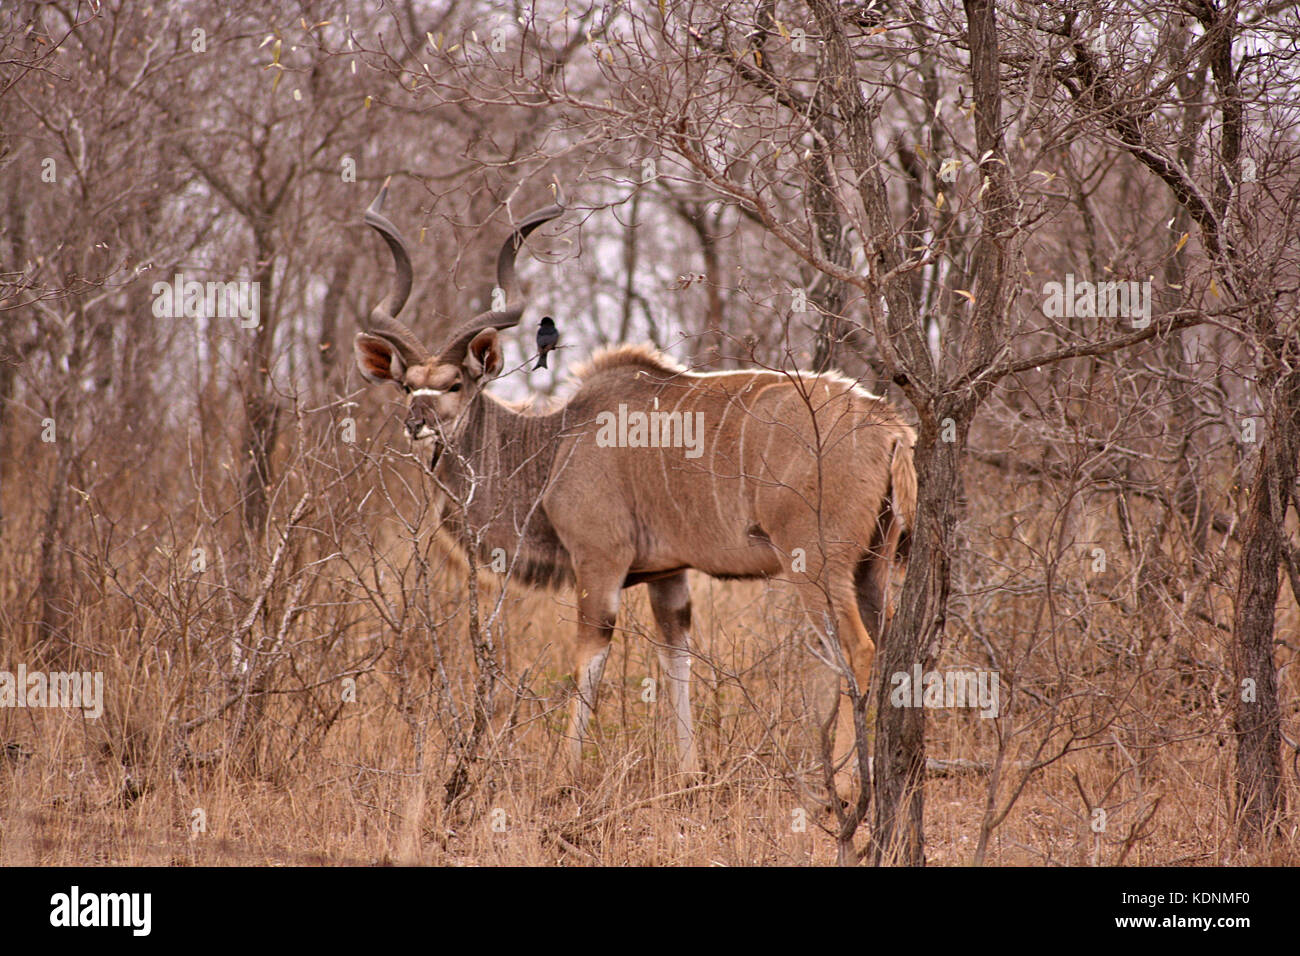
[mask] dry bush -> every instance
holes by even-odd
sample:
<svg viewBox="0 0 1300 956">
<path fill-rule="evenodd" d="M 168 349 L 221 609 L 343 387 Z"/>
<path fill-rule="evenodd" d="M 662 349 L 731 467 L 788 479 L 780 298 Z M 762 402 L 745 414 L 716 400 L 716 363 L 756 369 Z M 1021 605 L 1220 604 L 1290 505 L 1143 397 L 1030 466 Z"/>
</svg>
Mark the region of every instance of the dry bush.
<svg viewBox="0 0 1300 956">
<path fill-rule="evenodd" d="M 678 776 L 669 714 L 644 682 L 657 677 L 653 619 L 637 590 L 625 604 L 582 777 L 569 782 L 561 747 L 571 681 L 566 671 L 574 611 L 571 596 L 525 593 L 486 569 L 477 579 L 482 652 L 470 643 L 467 569 L 432 526 L 433 503 L 416 465 L 383 439 L 342 442 L 337 408 L 302 415 L 277 449 L 282 474 L 266 539 L 253 546 L 261 568 L 276 567 L 268 588 L 257 575 L 248 593 L 228 578 L 223 555 L 238 551 L 238 524 L 212 502 L 230 499 L 228 471 L 183 451 L 199 437 L 187 429 L 156 437 L 159 454 L 143 469 L 101 484 L 75 508 L 67 599 L 71 624 L 60 643 L 41 642 L 31 624 L 31 552 L 19 544 L 40 513 L 14 494 L 4 503 L 12 521 L 0 547 L 9 660 L 103 670 L 107 701 L 100 721 L 57 709 L 0 710 L 0 738 L 6 742 L 0 861 L 14 863 L 220 864 L 224 863 L 793 864 L 834 862 L 817 720 L 833 690 L 784 591 L 773 586 L 694 579 L 697 649 L 695 693 L 704 777 Z M 1139 599 L 1134 564 L 1108 535 L 1114 494 L 1026 480 L 1010 492 L 993 466 L 976 466 L 951 639 L 941 668 L 997 668 L 1004 683 L 997 720 L 958 710 L 931 712 L 928 859 L 936 863 L 971 863 L 987 827 L 983 862 L 998 864 L 1217 863 L 1232 860 L 1225 648 L 1224 627 Z M 1295 860 L 1294 837 L 1253 862 Z M 1104 573 L 1092 572 L 1094 541 L 1112 555 Z M 1283 658 L 1284 699 L 1295 700 L 1294 671 Z M 1143 527 L 1156 510 L 1137 501 L 1133 521 Z M 207 570 L 193 571 L 195 547 L 208 548 Z M 1208 617 L 1226 614 L 1221 593 L 1206 605 Z M 355 679 L 355 700 L 344 700 L 345 676 Z M 1103 831 L 1091 829 L 1098 807 L 1107 813 Z M 251 624 L 242 608 L 263 597 Z M 41 461 L 35 435 L 25 450 Z"/>
</svg>

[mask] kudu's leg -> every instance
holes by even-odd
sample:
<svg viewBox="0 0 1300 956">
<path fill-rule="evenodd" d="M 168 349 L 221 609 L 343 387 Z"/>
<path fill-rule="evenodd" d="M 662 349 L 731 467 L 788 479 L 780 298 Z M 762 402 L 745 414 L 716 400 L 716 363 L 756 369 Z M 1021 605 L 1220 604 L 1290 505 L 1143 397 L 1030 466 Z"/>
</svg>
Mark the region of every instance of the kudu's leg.
<svg viewBox="0 0 1300 956">
<path fill-rule="evenodd" d="M 591 717 L 595 709 L 597 693 L 608 655 L 616 619 L 623 575 L 620 570 L 611 577 L 610 566 L 594 569 L 580 569 L 575 580 L 579 618 L 575 667 L 576 692 L 573 699 L 570 729 L 570 769 L 576 773 L 581 763 L 583 744 Z"/>
<path fill-rule="evenodd" d="M 851 567 L 839 576 L 839 585 L 834 591 L 841 647 L 853 673 L 863 707 L 872 690 L 871 680 L 875 651 L 875 644 L 861 614 L 860 590 L 855 589 L 854 575 Z M 836 776 L 836 784 L 841 796 L 846 798 L 852 794 L 852 784 L 859 772 L 852 701 L 846 691 L 841 695 L 832 757 L 840 769 Z"/>
<path fill-rule="evenodd" d="M 861 700 L 869 695 L 875 645 L 861 617 L 854 585 L 852 564 L 844 565 L 837 561 L 825 569 L 826 588 L 819 580 L 811 579 L 796 582 L 797 589 L 814 627 L 824 634 L 832 613 L 844 659 L 854 676 Z M 851 797 L 858 770 L 858 763 L 855 750 L 856 740 L 852 703 L 841 681 L 841 692 L 837 694 L 837 702 L 827 714 L 828 722 L 833 715 L 836 719 L 831 752 L 834 765 L 839 768 L 835 775 L 836 789 L 845 800 Z"/>
<path fill-rule="evenodd" d="M 647 583 L 653 613 L 665 642 L 657 648 L 661 668 L 666 678 L 669 701 L 673 712 L 680 770 L 685 773 L 696 773 L 699 769 L 690 705 L 690 652 L 691 600 L 686 572 L 671 577 Z"/>
</svg>

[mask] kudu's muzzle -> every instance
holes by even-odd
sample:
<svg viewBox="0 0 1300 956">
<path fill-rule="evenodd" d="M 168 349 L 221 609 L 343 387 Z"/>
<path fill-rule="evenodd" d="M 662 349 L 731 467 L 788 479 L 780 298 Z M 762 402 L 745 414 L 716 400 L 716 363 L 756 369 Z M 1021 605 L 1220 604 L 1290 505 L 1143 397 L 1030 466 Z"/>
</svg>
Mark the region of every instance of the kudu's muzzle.
<svg viewBox="0 0 1300 956">
<path fill-rule="evenodd" d="M 443 450 L 443 443 L 436 427 L 416 408 L 412 407 L 408 412 L 404 425 L 407 435 L 412 442 L 424 440 L 432 440 L 432 453 L 428 465 L 430 472 L 435 468 Z"/>
<path fill-rule="evenodd" d="M 425 427 L 425 420 L 421 415 L 414 413 L 408 413 L 405 423 L 405 427 L 409 437 L 413 441 L 419 439 L 421 429 Z"/>
</svg>

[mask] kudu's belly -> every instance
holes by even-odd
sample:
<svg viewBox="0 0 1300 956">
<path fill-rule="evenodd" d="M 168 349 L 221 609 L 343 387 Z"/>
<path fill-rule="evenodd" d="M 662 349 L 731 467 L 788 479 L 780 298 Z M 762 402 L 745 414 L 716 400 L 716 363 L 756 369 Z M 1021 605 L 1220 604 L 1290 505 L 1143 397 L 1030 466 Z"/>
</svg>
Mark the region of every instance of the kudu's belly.
<svg viewBox="0 0 1300 956">
<path fill-rule="evenodd" d="M 752 522 L 742 526 L 727 528 L 710 527 L 708 522 L 665 529 L 658 535 L 645 535 L 629 573 L 626 586 L 667 576 L 685 569 L 693 569 L 721 579 L 749 579 L 770 577 L 782 572 L 784 563 L 765 530 L 757 524 Z"/>
</svg>

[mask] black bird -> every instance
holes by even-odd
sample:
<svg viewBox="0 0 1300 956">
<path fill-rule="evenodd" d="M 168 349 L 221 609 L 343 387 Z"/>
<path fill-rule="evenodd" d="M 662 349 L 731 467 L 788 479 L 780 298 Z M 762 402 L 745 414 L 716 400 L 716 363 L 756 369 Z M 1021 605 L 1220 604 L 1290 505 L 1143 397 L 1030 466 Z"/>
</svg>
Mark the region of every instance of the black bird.
<svg viewBox="0 0 1300 956">
<path fill-rule="evenodd" d="M 559 339 L 559 334 L 552 317 L 544 316 L 540 321 L 536 340 L 539 353 L 538 361 L 534 369 L 548 368 L 547 359 L 548 353 L 554 349 Z"/>
</svg>

